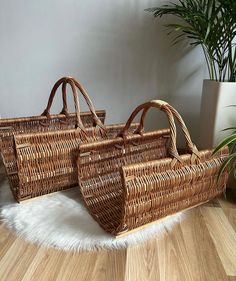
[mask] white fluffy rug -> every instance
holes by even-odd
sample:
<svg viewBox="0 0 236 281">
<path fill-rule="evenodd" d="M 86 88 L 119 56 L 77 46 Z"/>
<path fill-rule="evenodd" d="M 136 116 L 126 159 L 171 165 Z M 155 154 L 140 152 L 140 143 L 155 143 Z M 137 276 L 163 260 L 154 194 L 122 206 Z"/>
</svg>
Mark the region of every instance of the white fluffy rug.
<svg viewBox="0 0 236 281">
<path fill-rule="evenodd" d="M 138 231 L 121 238 L 115 238 L 104 232 L 88 213 L 82 202 L 78 188 L 56 193 L 19 204 L 15 202 L 12 196 L 6 179 L 0 179 L 0 215 L 8 227 L 17 233 L 18 235 L 31 242 L 35 242 L 46 246 L 50 246 L 66 250 L 82 251 L 83 250 L 94 250 L 103 248 L 110 249 L 127 247 L 128 245 L 142 242 L 146 240 L 159 235 L 164 232 L 169 230 L 184 217 L 179 214 Z"/>
</svg>

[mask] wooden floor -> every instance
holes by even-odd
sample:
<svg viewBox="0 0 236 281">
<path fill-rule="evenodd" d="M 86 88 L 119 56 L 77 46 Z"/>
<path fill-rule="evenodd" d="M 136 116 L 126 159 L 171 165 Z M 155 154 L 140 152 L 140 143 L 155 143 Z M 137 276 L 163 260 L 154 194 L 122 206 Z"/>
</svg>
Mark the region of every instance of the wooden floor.
<svg viewBox="0 0 236 281">
<path fill-rule="evenodd" d="M 0 281 L 32 281 L 37 280 L 50 281 L 58 280 L 75 281 L 114 281 L 118 280 L 141 281 L 165 281 L 193 281 L 217 281 L 236 280 L 236 198 L 230 196 L 231 203 L 221 198 L 186 212 L 186 218 L 174 227 L 172 231 L 166 230 L 165 234 L 156 237 L 144 244 L 117 251 L 107 251 L 76 253 L 67 252 L 31 245 L 13 234 L 0 221 Z"/>
</svg>

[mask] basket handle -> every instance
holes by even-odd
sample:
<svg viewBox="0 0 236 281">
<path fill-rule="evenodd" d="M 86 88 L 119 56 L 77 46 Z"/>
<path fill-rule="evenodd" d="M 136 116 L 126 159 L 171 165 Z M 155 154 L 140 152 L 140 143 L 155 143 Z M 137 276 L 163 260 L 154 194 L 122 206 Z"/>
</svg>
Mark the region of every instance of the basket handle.
<svg viewBox="0 0 236 281">
<path fill-rule="evenodd" d="M 69 77 L 63 77 L 57 81 L 54 85 L 52 89 L 49 97 L 47 106 L 46 108 L 41 115 L 44 116 L 48 116 L 46 117 L 50 118 L 50 110 L 56 93 L 61 84 L 66 82 Z M 68 115 L 67 108 L 67 104 L 66 97 L 64 97 L 66 94 L 67 93 L 63 94 L 63 107 L 61 112 L 59 113 L 61 114 L 65 114 L 66 116 Z"/>
<path fill-rule="evenodd" d="M 80 106 L 79 102 L 78 93 L 75 85 L 73 80 L 69 79 L 68 78 L 67 82 L 71 87 L 74 100 L 74 103 L 76 115 L 76 128 L 79 128 L 86 133 L 86 131 L 81 119 L 80 112 Z"/>
<path fill-rule="evenodd" d="M 80 108 L 78 99 L 76 105 L 75 94 L 78 96 L 78 93 L 76 87 L 79 89 L 85 100 L 92 115 L 94 122 L 94 124 L 105 130 L 105 127 L 97 115 L 95 109 L 91 100 L 88 94 L 81 84 L 72 77 L 63 77 L 56 82 L 51 91 L 48 102 L 47 106 L 42 115 L 47 117 L 50 118 L 50 110 L 57 90 L 62 83 L 62 89 L 63 107 L 61 112 L 59 113 L 67 115 L 68 117 L 68 112 L 66 96 L 66 88 L 67 84 L 70 84 L 73 93 L 74 99 L 75 108 L 77 107 L 76 111 L 77 117 L 77 125 L 84 128 L 80 116 Z M 75 87 L 72 86 L 73 83 Z"/>
<path fill-rule="evenodd" d="M 121 131 L 120 136 L 125 137 L 128 135 L 128 131 L 133 120 L 140 111 L 143 110 L 143 111 L 138 129 L 138 130 L 142 130 L 144 121 L 147 111 L 151 108 L 157 108 L 165 112 L 168 118 L 169 123 L 170 127 L 170 144 L 169 151 L 170 155 L 177 159 L 177 160 L 181 160 L 181 159 L 178 153 L 176 143 L 176 138 L 177 136 L 175 123 L 174 118 L 177 120 L 180 125 L 180 126 L 185 138 L 188 150 L 194 155 L 198 157 L 199 155 L 198 151 L 196 147 L 193 143 L 190 136 L 189 132 L 182 118 L 178 112 L 170 105 L 168 103 L 161 100 L 153 100 L 140 105 L 133 111 L 126 124 L 123 130 Z"/>
<path fill-rule="evenodd" d="M 95 126 L 98 126 L 105 131 L 106 131 L 105 126 L 101 121 L 97 115 L 93 104 L 87 92 L 83 86 L 75 79 L 71 77 L 70 79 L 73 80 L 73 81 L 75 85 L 79 90 L 83 96 L 85 100 L 90 112 L 91 112 L 94 122 Z M 64 81 L 62 85 L 63 101 L 63 108 L 62 113 L 68 114 L 67 104 L 66 97 L 66 89 L 68 82 Z M 80 108 L 79 109 L 80 111 Z"/>
</svg>

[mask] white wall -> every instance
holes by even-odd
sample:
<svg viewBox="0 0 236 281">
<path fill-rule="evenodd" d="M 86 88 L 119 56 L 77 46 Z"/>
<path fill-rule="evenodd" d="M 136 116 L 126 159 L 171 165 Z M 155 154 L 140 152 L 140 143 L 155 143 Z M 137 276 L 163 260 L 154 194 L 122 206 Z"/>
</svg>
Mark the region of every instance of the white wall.
<svg viewBox="0 0 236 281">
<path fill-rule="evenodd" d="M 74 76 L 86 87 L 92 98 L 96 107 L 107 109 L 107 122 L 120 122 L 126 120 L 131 110 L 140 103 L 148 100 L 161 98 L 173 103 L 185 118 L 195 140 L 198 135 L 198 127 L 202 80 L 206 74 L 203 57 L 200 49 L 186 50 L 186 42 L 171 48 L 171 38 L 167 36 L 162 24 L 164 20 L 156 20 L 148 13 L 144 11 L 145 8 L 155 6 L 169 1 L 133 0 L 42 0 L 1 0 L 0 19 L 0 117 L 37 115 L 43 111 L 51 88 L 56 80 L 63 76 L 68 75 Z M 156 122 L 161 123 L 158 116 L 153 113 L 149 115 L 149 123 L 157 128 Z M 61 108 L 61 103 L 59 95 L 55 101 L 54 112 L 58 112 Z"/>
</svg>

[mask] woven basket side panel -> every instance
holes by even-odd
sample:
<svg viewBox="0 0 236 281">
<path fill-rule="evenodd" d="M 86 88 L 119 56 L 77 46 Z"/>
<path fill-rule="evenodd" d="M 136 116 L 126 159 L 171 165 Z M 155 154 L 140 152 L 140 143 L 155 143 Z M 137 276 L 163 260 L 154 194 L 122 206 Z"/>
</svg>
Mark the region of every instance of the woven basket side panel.
<svg viewBox="0 0 236 281">
<path fill-rule="evenodd" d="M 14 135 L 29 133 L 35 133 L 68 129 L 74 129 L 76 122 L 76 114 L 69 114 L 69 117 L 65 117 L 64 115 L 54 115 L 49 119 L 44 116 L 30 117 L 26 118 L 6 119 L 0 119 L 0 140 L 4 141 L 6 137 L 6 139 Z M 88 112 L 84 112 L 81 114 L 81 118 L 85 127 L 89 127 L 93 126 L 93 119 L 91 113 Z M 101 121 L 104 123 L 105 119 L 105 111 L 98 111 L 97 114 Z M 3 143 L 0 147 L 9 147 Z"/>
<path fill-rule="evenodd" d="M 151 162 L 147 165 L 134 166 L 124 167 L 123 172 L 125 188 L 124 197 L 123 221 L 118 231 L 130 230 L 151 222 L 184 209 L 206 201 L 213 198 L 222 192 L 227 181 L 228 175 L 227 170 L 217 184 L 217 177 L 219 169 L 224 160 L 226 150 L 222 150 L 220 155 L 212 157 L 212 151 L 206 151 L 200 152 L 201 162 L 198 164 L 191 165 L 190 159 L 190 155 L 186 155 L 182 156 L 183 164 L 177 164 L 173 169 L 171 166 L 171 159 L 165 159 L 158 161 Z"/>
<path fill-rule="evenodd" d="M 136 143 L 131 146 L 127 146 L 125 150 L 121 147 L 112 146 L 109 150 L 106 146 L 103 150 L 95 151 L 90 155 L 81 156 L 78 161 L 79 179 L 80 186 L 83 197 L 88 208 L 91 213 L 101 226 L 105 228 L 105 230 L 112 233 L 120 224 L 122 216 L 122 211 L 121 207 L 123 199 L 123 185 L 120 171 L 123 165 L 128 165 L 132 163 L 139 163 L 143 161 L 148 161 L 167 157 L 167 151 L 166 146 L 169 139 L 165 137 L 153 138 L 148 137 L 147 139 L 143 138 L 141 143 Z"/>
<path fill-rule="evenodd" d="M 17 169 L 13 138 L 15 135 L 19 135 L 27 133 L 35 133 L 51 131 L 73 129 L 76 123 L 76 118 L 75 114 L 70 114 L 68 118 L 62 115 L 53 115 L 51 119 L 46 119 L 48 118 L 42 116 L 10 119 L 0 119 L 0 150 L 11 187 L 14 191 L 18 187 L 17 175 Z M 83 122 L 86 127 L 90 127 L 93 125 L 93 121 L 91 113 L 85 112 L 81 114 L 81 118 Z M 97 114 L 101 121 L 104 123 L 105 117 L 105 111 L 98 111 Z"/>
<path fill-rule="evenodd" d="M 182 156 L 184 163 L 175 165 L 173 169 L 171 166 L 171 158 L 162 157 L 165 153 L 159 157 L 164 159 L 152 161 L 154 153 L 148 152 L 150 158 L 150 162 L 136 161 L 142 158 L 142 153 L 147 157 L 145 152 L 139 152 L 140 158 L 132 157 L 128 157 L 120 154 L 120 157 L 114 154 L 114 148 L 113 151 L 102 151 L 92 154 L 89 161 L 88 156 L 81 158 L 79 168 L 80 185 L 85 202 L 91 214 L 106 231 L 116 235 L 123 233 L 184 209 L 209 200 L 213 198 L 222 192 L 228 177 L 228 172 L 226 171 L 217 183 L 217 174 L 227 151 L 223 150 L 220 155 L 212 157 L 212 151 L 205 151 L 200 153 L 201 157 L 201 161 L 199 164 L 191 165 L 190 160 L 190 155 L 186 155 Z M 124 167 L 122 174 L 119 167 Z M 100 176 L 95 176 L 97 171 Z"/>
<path fill-rule="evenodd" d="M 79 144 L 96 140 L 102 140 L 104 137 L 100 128 L 87 128 L 87 136 L 79 129 L 68 130 L 35 134 L 23 135 L 15 137 L 19 182 L 19 187 L 17 191 L 17 198 L 24 198 L 36 196 L 72 187 L 78 185 L 77 167 L 76 160 L 77 162 Z M 107 127 L 107 137 L 114 138 L 120 131 L 123 125 L 112 125 Z M 130 129 L 133 130 L 137 128 L 138 124 L 133 124 Z"/>
</svg>

